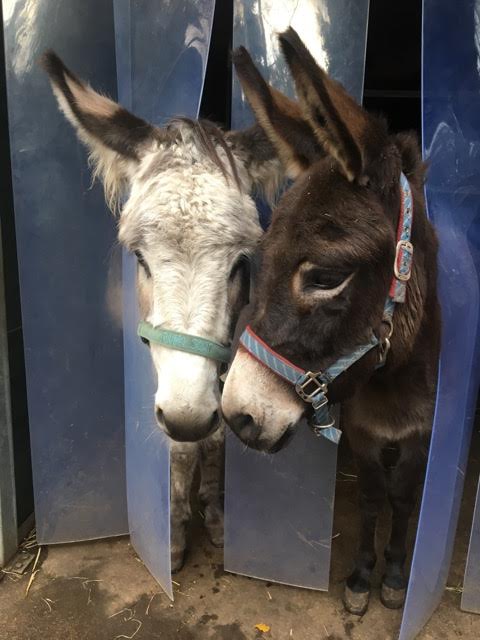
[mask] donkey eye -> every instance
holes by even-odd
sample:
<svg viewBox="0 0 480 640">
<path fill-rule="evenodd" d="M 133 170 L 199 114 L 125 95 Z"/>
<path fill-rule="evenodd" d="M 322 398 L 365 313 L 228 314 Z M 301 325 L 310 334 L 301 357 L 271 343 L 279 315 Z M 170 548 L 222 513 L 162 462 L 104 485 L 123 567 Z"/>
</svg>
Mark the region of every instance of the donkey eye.
<svg viewBox="0 0 480 640">
<path fill-rule="evenodd" d="M 247 257 L 243 256 L 236 261 L 231 270 L 228 285 L 228 301 L 232 314 L 232 318 L 235 322 L 240 311 L 249 302 L 250 276 L 250 263 Z"/>
<path fill-rule="evenodd" d="M 347 273 L 318 268 L 314 268 L 304 272 L 303 277 L 303 288 L 305 292 L 320 290 L 328 291 L 333 290 L 342 285 L 351 274 Z"/>
<path fill-rule="evenodd" d="M 140 266 L 144 269 L 147 276 L 148 277 L 152 276 L 149 268 L 140 250 L 135 250 L 134 253 Z"/>
<path fill-rule="evenodd" d="M 244 281 L 248 281 L 250 276 L 250 264 L 248 258 L 245 256 L 241 256 L 235 263 L 232 268 L 230 273 L 229 280 L 232 281 L 239 277 Z"/>
</svg>

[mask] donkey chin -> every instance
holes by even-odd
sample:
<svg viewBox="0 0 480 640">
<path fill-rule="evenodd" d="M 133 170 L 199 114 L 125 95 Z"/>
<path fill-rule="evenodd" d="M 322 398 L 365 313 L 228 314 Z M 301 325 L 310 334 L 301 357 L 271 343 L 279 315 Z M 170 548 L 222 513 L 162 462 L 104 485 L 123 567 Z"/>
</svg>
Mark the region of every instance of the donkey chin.
<svg viewBox="0 0 480 640">
<path fill-rule="evenodd" d="M 240 346 L 228 373 L 222 396 L 222 409 L 225 420 L 242 442 L 255 449 L 274 453 L 285 447 L 295 432 L 298 424 L 304 415 L 305 406 L 282 381 L 248 354 Z"/>
</svg>

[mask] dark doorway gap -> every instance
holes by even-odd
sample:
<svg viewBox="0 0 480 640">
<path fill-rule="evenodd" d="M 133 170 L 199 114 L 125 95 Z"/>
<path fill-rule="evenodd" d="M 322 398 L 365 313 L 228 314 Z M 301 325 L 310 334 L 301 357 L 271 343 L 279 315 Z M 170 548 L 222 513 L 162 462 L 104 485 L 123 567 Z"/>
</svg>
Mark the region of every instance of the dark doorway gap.
<svg viewBox="0 0 480 640">
<path fill-rule="evenodd" d="M 0 193 L 2 193 L 2 205 L 1 224 L 3 261 L 5 284 L 5 294 L 10 382 L 10 393 L 14 456 L 17 516 L 17 521 L 19 528 L 33 512 L 33 490 L 30 445 L 22 322 L 15 228 L 14 208 L 11 173 L 6 84 L 6 74 L 4 48 L 4 33 L 2 28 L 0 34 L 0 138 L 2 142 L 0 146 L 0 164 L 2 168 L 0 175 Z M 2 8 L 0 4 L 0 16 L 3 25 Z"/>
<path fill-rule="evenodd" d="M 231 118 L 232 71 L 231 54 L 233 30 L 233 0 L 222 0 L 222 2 L 217 1 L 215 8 L 211 41 L 204 86 L 200 109 L 200 117 L 211 120 L 226 129 L 230 128 Z"/>
<path fill-rule="evenodd" d="M 370 111 L 385 115 L 393 132 L 412 129 L 421 134 L 421 63 L 422 3 L 418 0 L 405 0 L 400 3 L 385 2 L 385 0 L 370 0 L 370 10 L 367 42 L 364 99 L 364 106 Z"/>
</svg>

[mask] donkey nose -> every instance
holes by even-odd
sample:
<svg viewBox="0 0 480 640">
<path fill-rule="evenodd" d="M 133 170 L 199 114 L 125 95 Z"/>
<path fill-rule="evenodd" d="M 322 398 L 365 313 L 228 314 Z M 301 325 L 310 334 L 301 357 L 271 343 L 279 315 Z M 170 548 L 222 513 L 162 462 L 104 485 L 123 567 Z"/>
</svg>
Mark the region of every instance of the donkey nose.
<svg viewBox="0 0 480 640">
<path fill-rule="evenodd" d="M 247 444 L 251 444 L 257 439 L 260 434 L 260 429 L 253 419 L 251 415 L 247 414 L 236 414 L 228 419 L 228 424 L 234 432 L 241 440 Z"/>
<path fill-rule="evenodd" d="M 155 406 L 155 412 L 158 423 L 162 426 L 164 426 L 167 433 L 173 440 L 183 442 L 196 442 L 205 438 L 214 432 L 219 423 L 219 415 L 218 411 L 214 411 L 207 419 L 201 419 L 188 415 L 184 416 L 180 415 L 166 414 L 159 406 Z"/>
</svg>

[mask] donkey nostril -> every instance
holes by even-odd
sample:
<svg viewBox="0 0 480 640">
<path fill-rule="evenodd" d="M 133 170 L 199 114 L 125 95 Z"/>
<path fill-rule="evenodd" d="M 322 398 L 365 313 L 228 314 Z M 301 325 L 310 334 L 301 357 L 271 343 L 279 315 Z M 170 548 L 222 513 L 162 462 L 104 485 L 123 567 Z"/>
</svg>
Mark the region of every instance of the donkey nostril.
<svg viewBox="0 0 480 640">
<path fill-rule="evenodd" d="M 159 423 L 164 423 L 164 419 L 163 412 L 160 407 L 156 406 L 155 408 L 155 412 L 156 418 Z"/>
<path fill-rule="evenodd" d="M 214 411 L 211 417 L 209 425 L 211 430 L 216 425 L 219 420 L 219 413 L 218 411 Z"/>
<path fill-rule="evenodd" d="M 255 422 L 250 414 L 238 414 L 229 420 L 229 424 L 232 429 L 241 440 L 248 443 L 255 441 L 259 435 L 260 429 Z"/>
</svg>

